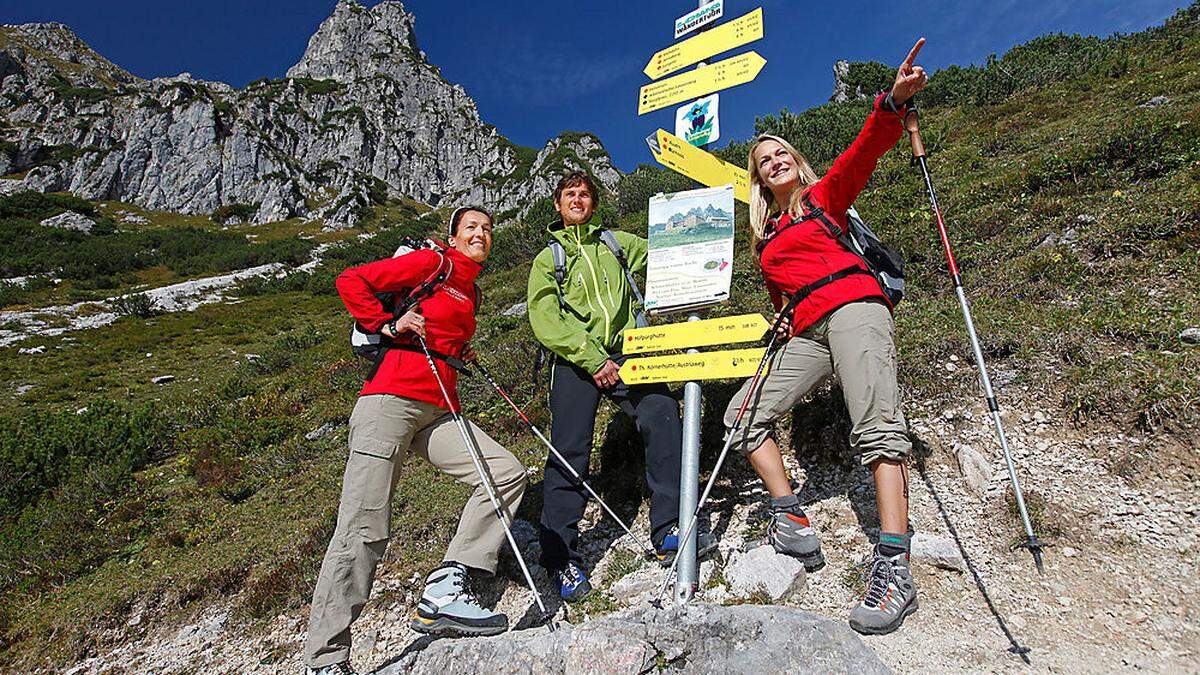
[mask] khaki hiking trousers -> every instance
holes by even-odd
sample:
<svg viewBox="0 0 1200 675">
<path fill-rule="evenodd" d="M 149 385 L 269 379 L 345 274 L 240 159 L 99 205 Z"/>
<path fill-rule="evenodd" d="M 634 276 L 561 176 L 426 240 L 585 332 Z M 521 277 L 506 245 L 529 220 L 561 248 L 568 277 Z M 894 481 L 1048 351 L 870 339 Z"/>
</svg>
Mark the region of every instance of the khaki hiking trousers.
<svg viewBox="0 0 1200 675">
<path fill-rule="evenodd" d="M 860 456 L 861 463 L 868 466 L 881 459 L 900 460 L 909 454 L 911 446 L 900 405 L 892 315 L 886 306 L 875 302 L 861 301 L 848 304 L 829 314 L 789 341 L 771 357 L 768 368 L 747 410 L 732 446 L 745 454 L 751 453 L 774 434 L 774 422 L 787 413 L 829 376 L 836 375 L 840 380 L 851 422 L 850 445 Z M 729 432 L 751 384 L 748 380 L 728 404 L 723 423 Z"/>
<path fill-rule="evenodd" d="M 506 537 L 450 413 L 433 404 L 386 394 L 360 396 L 349 421 L 349 456 L 344 476 L 336 528 L 325 554 L 312 600 L 305 656 L 307 666 L 318 668 L 347 660 L 350 652 L 350 626 L 367 602 L 374 575 L 390 538 L 390 507 L 400 467 L 408 449 L 423 457 L 440 470 L 474 488 L 464 508 L 456 533 L 443 559 L 494 573 L 499 551 Z M 467 422 L 468 430 L 481 450 L 485 465 L 509 521 L 526 488 L 526 470 L 516 458 L 472 423 Z"/>
</svg>

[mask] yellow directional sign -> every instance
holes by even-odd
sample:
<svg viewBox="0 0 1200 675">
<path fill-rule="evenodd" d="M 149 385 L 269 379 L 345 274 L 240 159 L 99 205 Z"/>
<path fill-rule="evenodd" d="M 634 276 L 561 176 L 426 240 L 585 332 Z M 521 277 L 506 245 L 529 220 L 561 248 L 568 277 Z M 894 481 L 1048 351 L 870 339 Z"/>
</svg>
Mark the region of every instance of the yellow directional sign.
<svg viewBox="0 0 1200 675">
<path fill-rule="evenodd" d="M 753 375 L 765 352 L 765 348 L 743 349 L 701 353 L 645 357 L 628 359 L 620 368 L 619 373 L 622 381 L 631 385 L 635 384 L 739 378 Z"/>
<path fill-rule="evenodd" d="M 710 93 L 754 81 L 766 62 L 757 52 L 751 51 L 735 57 L 727 59 L 641 87 L 638 100 L 638 114 L 640 115 L 660 109 Z"/>
<path fill-rule="evenodd" d="M 758 340 L 769 329 L 769 324 L 763 316 L 757 313 L 734 316 L 722 317 L 625 330 L 622 353 L 630 354 L 744 342 Z"/>
<path fill-rule="evenodd" d="M 763 38 L 763 15 L 761 7 L 752 12 L 696 36 L 670 46 L 654 54 L 644 69 L 644 73 L 652 79 L 656 79 L 685 67 L 699 62 L 715 55 Z"/>
<path fill-rule="evenodd" d="M 749 204 L 749 175 L 746 170 L 726 162 L 708 152 L 694 146 L 664 130 L 658 129 L 657 134 L 658 152 L 654 153 L 654 157 L 659 163 L 709 187 L 733 184 L 735 199 Z"/>
</svg>

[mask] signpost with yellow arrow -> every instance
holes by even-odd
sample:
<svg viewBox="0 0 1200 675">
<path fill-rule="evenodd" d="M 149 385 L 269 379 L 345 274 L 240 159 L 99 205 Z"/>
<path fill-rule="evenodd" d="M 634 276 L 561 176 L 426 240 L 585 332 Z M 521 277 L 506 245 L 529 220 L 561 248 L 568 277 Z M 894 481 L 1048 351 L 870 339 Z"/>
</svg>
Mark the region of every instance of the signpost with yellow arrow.
<svg viewBox="0 0 1200 675">
<path fill-rule="evenodd" d="M 764 36 L 762 7 L 720 26 L 707 27 L 723 13 L 723 3 L 699 1 L 697 11 L 681 17 L 674 30 L 676 38 L 697 27 L 703 32 L 654 53 L 643 71 L 653 82 L 639 88 L 637 112 L 639 116 L 755 80 L 767 61 L 754 50 L 711 64 L 704 63 L 709 58 L 760 39 Z M 680 496 L 680 529 L 690 533 L 681 541 L 677 559 L 676 600 L 684 604 L 692 598 L 698 583 L 695 531 L 691 524 L 698 498 L 701 395 L 698 380 L 752 376 L 763 357 L 763 348 L 754 348 L 701 353 L 692 348 L 688 354 L 629 358 L 620 369 L 620 379 L 629 384 L 685 381 Z M 759 315 L 702 320 L 694 310 L 686 323 L 626 331 L 624 353 L 629 354 L 758 340 L 768 326 Z M 647 142 L 658 163 L 710 187 L 732 185 L 735 199 L 749 203 L 749 174 L 745 171 L 660 128 Z M 696 63 L 696 69 L 657 80 Z"/>
<path fill-rule="evenodd" d="M 752 376 L 763 357 L 765 348 L 754 348 L 636 358 L 626 360 L 619 372 L 622 381 L 628 385 L 737 378 Z"/>
<path fill-rule="evenodd" d="M 640 353 L 754 341 L 760 339 L 770 326 L 760 313 L 723 317 L 625 330 L 622 352 L 627 355 Z"/>
<path fill-rule="evenodd" d="M 664 76 L 713 56 L 763 38 L 763 13 L 761 7 L 741 17 L 661 50 L 651 57 L 643 72 L 653 80 Z"/>
<path fill-rule="evenodd" d="M 638 114 L 641 115 L 710 93 L 754 81 L 766 62 L 757 52 L 751 51 L 738 56 L 643 86 L 640 90 L 638 102 Z"/>
<path fill-rule="evenodd" d="M 653 153 L 655 158 L 660 164 L 710 187 L 733 184 L 735 198 L 744 203 L 749 203 L 749 173 L 744 169 L 726 162 L 706 151 L 692 145 L 665 130 L 659 129 L 657 133 L 657 152 Z"/>
</svg>

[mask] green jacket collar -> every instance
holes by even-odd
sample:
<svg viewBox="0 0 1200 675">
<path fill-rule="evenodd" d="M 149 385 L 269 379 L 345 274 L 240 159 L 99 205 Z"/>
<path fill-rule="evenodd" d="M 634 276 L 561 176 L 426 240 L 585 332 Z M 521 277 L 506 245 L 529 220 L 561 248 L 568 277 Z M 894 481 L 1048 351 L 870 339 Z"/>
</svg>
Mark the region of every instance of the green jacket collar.
<svg viewBox="0 0 1200 675">
<path fill-rule="evenodd" d="M 549 225 L 547 230 L 565 246 L 569 244 L 574 245 L 576 241 L 585 241 L 593 238 L 599 230 L 604 229 L 596 221 L 594 216 L 588 222 L 567 226 L 560 220 Z"/>
</svg>

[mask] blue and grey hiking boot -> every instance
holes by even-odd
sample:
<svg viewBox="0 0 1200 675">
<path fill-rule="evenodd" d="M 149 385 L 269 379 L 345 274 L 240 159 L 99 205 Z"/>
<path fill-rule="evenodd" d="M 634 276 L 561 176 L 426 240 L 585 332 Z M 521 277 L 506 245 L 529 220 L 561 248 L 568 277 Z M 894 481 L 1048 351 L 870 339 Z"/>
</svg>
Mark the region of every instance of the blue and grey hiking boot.
<svg viewBox="0 0 1200 675">
<path fill-rule="evenodd" d="M 560 590 L 560 598 L 569 603 L 575 603 L 581 601 L 591 592 L 592 588 L 587 576 L 580 566 L 572 561 L 557 573 Z"/>
<path fill-rule="evenodd" d="M 348 661 L 345 661 L 318 668 L 308 668 L 305 675 L 357 675 L 357 671 L 350 665 Z"/>
<path fill-rule="evenodd" d="M 909 568 L 908 553 L 901 553 L 891 557 L 884 556 L 875 552 L 865 576 L 867 589 L 859 605 L 850 612 L 849 625 L 856 631 L 863 634 L 887 634 L 899 628 L 906 617 L 918 609 L 916 588 Z"/>
<path fill-rule="evenodd" d="M 426 580 L 426 586 L 410 625 L 413 630 L 420 633 L 447 636 L 480 636 L 495 635 L 507 631 L 508 621 L 504 614 L 487 610 L 480 605 L 479 600 L 470 592 L 467 568 L 459 563 L 446 563 L 430 573 Z"/>
<path fill-rule="evenodd" d="M 661 567 L 670 567 L 678 553 L 680 534 L 678 526 L 674 526 L 664 538 L 662 543 L 657 546 L 657 558 Z M 717 539 L 709 532 L 699 532 L 697 536 L 697 560 L 702 560 L 715 550 L 717 546 Z"/>
<path fill-rule="evenodd" d="M 801 561 L 807 572 L 815 572 L 825 565 L 820 543 L 807 516 L 798 505 L 792 508 L 774 511 L 769 524 L 767 538 L 776 552 L 794 557 Z"/>
</svg>

